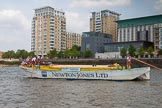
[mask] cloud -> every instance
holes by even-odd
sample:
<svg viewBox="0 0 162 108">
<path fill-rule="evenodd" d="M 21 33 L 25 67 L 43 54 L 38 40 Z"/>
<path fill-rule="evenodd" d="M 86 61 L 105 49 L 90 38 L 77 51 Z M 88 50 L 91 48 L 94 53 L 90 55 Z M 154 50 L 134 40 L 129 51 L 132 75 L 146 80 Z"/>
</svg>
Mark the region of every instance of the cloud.
<svg viewBox="0 0 162 108">
<path fill-rule="evenodd" d="M 16 10 L 4 10 L 0 11 L 0 28 L 16 28 L 14 29 L 20 28 L 26 30 L 24 29 L 29 29 L 30 25 L 29 27 L 30 23 L 29 22 L 21 12 L 22 11 Z"/>
<path fill-rule="evenodd" d="M 156 0 L 154 7 L 156 11 L 162 13 L 162 0 Z"/>
<path fill-rule="evenodd" d="M 86 24 L 89 24 L 89 20 L 88 15 L 85 14 L 85 15 L 75 12 L 66 12 L 66 18 L 67 22 L 66 20 L 67 26 L 67 32 L 71 32 L 82 33 L 84 31 L 88 31 L 89 29 L 89 25 Z"/>
<path fill-rule="evenodd" d="M 71 4 L 70 5 L 71 8 L 80 7 L 86 7 L 84 8 L 93 7 L 97 7 L 112 6 L 122 6 L 129 5 L 131 2 L 131 0 L 72 0 Z"/>
<path fill-rule="evenodd" d="M 0 10 L 0 41 L 1 45 L 0 50 L 4 51 L 9 50 L 25 49 L 29 50 L 30 44 L 30 37 L 31 31 L 30 32 L 31 25 L 30 27 L 31 23 L 30 22 L 21 11 L 17 10 Z"/>
</svg>

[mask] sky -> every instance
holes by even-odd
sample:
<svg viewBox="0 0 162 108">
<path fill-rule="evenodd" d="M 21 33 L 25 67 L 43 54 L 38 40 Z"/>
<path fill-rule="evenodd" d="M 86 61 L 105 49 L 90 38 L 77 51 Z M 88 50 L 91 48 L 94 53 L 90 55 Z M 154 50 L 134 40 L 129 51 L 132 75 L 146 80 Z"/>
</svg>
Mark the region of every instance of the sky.
<svg viewBox="0 0 162 108">
<path fill-rule="evenodd" d="M 31 24 L 32 18 L 34 14 L 34 9 L 37 8 L 45 6 L 50 6 L 56 9 L 63 9 L 66 15 L 66 31 L 69 32 L 73 32 L 77 33 L 88 32 L 89 30 L 89 22 L 91 14 L 91 12 L 99 11 L 107 9 L 114 11 L 121 14 L 120 19 L 126 19 L 153 15 L 162 14 L 162 0 L 1 0 L 0 3 L 0 51 L 4 51 L 12 50 L 16 51 L 19 49 L 26 49 L 24 50 L 30 51 L 31 45 Z"/>
</svg>

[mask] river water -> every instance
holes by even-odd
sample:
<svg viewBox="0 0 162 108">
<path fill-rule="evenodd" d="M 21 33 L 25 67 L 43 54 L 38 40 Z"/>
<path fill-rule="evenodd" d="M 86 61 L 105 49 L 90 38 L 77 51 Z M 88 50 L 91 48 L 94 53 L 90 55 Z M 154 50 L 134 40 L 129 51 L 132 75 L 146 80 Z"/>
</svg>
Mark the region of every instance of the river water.
<svg viewBox="0 0 162 108">
<path fill-rule="evenodd" d="M 151 81 L 115 81 L 93 80 L 76 80 L 70 81 L 72 80 L 58 79 L 32 79 L 25 76 L 25 72 L 21 69 L 17 67 L 0 67 L 0 108 L 162 108 L 162 72 L 155 70 L 151 70 Z"/>
</svg>

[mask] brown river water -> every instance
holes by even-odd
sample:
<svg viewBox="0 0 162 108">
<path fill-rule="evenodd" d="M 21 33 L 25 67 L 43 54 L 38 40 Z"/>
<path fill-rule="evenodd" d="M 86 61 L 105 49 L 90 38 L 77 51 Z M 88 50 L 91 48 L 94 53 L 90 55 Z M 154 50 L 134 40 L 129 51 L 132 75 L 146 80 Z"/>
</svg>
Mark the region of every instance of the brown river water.
<svg viewBox="0 0 162 108">
<path fill-rule="evenodd" d="M 0 108 L 162 108 L 162 72 L 155 70 L 151 70 L 151 81 L 116 81 L 94 80 L 76 80 L 54 79 L 32 79 L 25 76 L 25 71 L 18 67 L 0 67 Z"/>
</svg>

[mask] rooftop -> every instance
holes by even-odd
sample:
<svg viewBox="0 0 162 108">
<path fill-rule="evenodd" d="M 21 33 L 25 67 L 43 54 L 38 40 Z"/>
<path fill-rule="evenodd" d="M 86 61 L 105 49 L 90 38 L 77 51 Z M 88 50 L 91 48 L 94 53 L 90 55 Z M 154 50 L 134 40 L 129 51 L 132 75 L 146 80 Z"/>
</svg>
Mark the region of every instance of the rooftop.
<svg viewBox="0 0 162 108">
<path fill-rule="evenodd" d="M 57 9 L 50 6 L 45 6 L 37 8 L 34 9 L 35 11 L 38 10 L 49 8 L 53 9 L 54 10 L 60 11 L 61 12 L 65 12 L 61 9 Z"/>
<path fill-rule="evenodd" d="M 95 32 L 91 31 L 92 32 L 83 32 L 82 34 L 83 36 L 81 37 L 91 37 L 96 36 L 103 37 L 101 36 L 108 38 L 112 38 L 112 35 L 99 32 Z"/>
<path fill-rule="evenodd" d="M 117 13 L 117 12 L 106 9 L 104 10 L 98 11 L 102 13 L 103 12 L 108 12 L 112 14 L 114 14 L 120 16 L 122 14 Z M 90 12 L 93 13 L 99 13 L 97 12 Z"/>
<path fill-rule="evenodd" d="M 53 7 L 49 6 L 42 6 L 44 7 L 35 8 L 34 10 L 44 9 L 45 8 L 50 8 L 55 9 Z"/>
<path fill-rule="evenodd" d="M 119 28 L 130 27 L 135 26 L 146 25 L 150 25 L 155 24 L 162 23 L 162 15 L 161 14 L 159 15 L 148 16 L 142 17 L 128 19 L 120 20 L 117 21 L 118 25 Z"/>
</svg>

